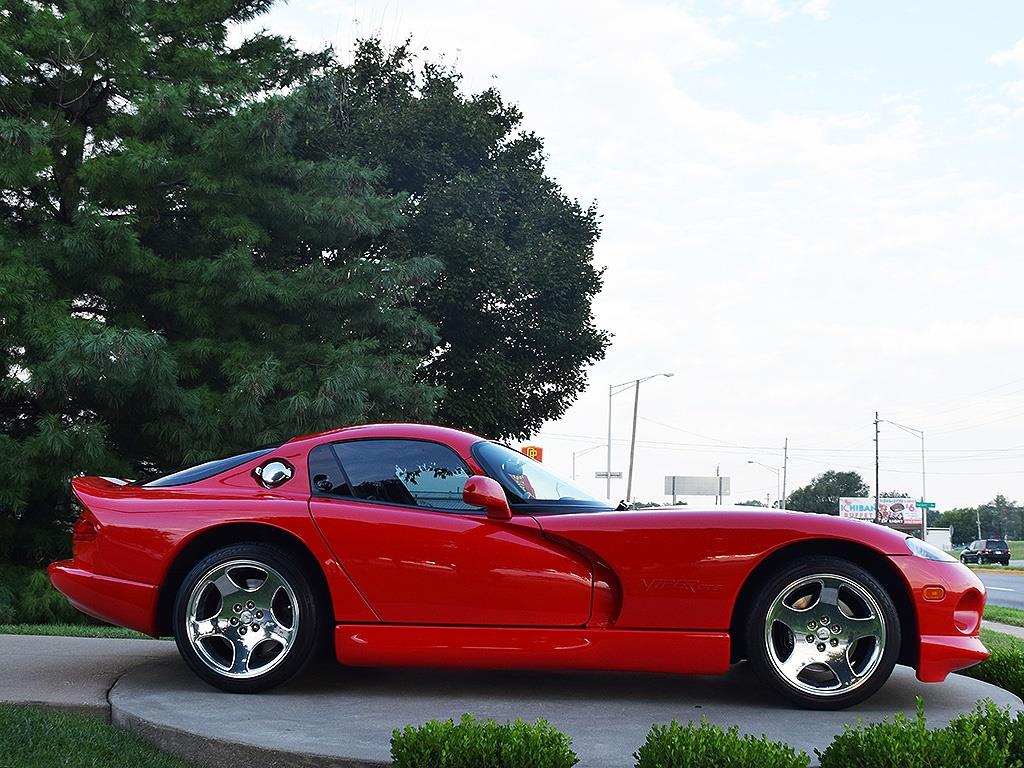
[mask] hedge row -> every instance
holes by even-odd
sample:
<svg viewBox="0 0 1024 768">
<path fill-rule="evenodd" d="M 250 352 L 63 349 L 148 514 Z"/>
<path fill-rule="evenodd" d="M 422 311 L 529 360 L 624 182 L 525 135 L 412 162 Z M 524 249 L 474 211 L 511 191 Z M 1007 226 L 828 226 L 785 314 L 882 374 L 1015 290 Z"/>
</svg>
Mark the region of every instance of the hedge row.
<svg viewBox="0 0 1024 768">
<path fill-rule="evenodd" d="M 928 730 L 922 702 L 919 698 L 915 716 L 895 715 L 891 721 L 845 728 L 823 752 L 817 752 L 821 768 L 1007 768 L 1024 766 L 1024 714 L 1014 714 L 987 701 L 978 703 L 971 712 L 961 715 L 944 728 Z M 542 720 L 532 724 L 517 721 L 503 724 L 465 714 L 460 721 L 431 721 L 422 726 L 393 731 L 391 746 L 393 768 L 572 768 L 578 761 L 569 738 Z M 808 768 L 810 756 L 783 743 L 740 734 L 736 726 L 726 730 L 706 722 L 684 725 L 673 723 L 653 726 L 645 742 L 633 756 L 638 768 Z"/>
</svg>

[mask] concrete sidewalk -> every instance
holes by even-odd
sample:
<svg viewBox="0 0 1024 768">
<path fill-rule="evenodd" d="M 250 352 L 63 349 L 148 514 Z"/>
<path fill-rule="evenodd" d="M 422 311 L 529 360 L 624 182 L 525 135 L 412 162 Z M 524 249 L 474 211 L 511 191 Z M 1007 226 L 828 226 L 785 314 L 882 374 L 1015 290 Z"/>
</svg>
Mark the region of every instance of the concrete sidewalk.
<svg viewBox="0 0 1024 768">
<path fill-rule="evenodd" d="M 0 702 L 37 705 L 88 714 L 110 720 L 108 693 L 120 676 L 130 669 L 157 661 L 175 659 L 178 654 L 173 642 L 154 640 L 60 637 L 25 635 L 0 635 L 0 663 L 4 672 L 0 677 Z"/>
<path fill-rule="evenodd" d="M 1014 637 L 1024 639 L 1024 627 L 1022 627 L 984 620 L 983 621 L 983 628 L 1010 635 Z"/>
</svg>

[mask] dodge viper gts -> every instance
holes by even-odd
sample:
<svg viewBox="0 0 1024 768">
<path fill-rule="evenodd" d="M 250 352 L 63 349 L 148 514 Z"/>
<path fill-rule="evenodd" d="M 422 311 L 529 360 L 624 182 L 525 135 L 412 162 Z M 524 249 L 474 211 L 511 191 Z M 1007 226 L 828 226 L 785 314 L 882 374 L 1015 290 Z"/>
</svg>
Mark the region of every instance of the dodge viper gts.
<svg viewBox="0 0 1024 768">
<path fill-rule="evenodd" d="M 255 692 L 283 683 L 328 647 L 343 665 L 615 670 L 699 674 L 721 673 L 743 658 L 771 687 L 800 706 L 837 709 L 865 700 L 885 682 L 897 662 L 912 666 L 921 681 L 934 682 L 989 655 L 978 636 L 986 591 L 976 575 L 939 549 L 883 526 L 824 515 L 744 508 L 623 510 L 590 494 L 508 447 L 459 431 L 414 423 L 349 427 L 298 438 L 147 481 L 77 476 L 71 484 L 81 510 L 72 532 L 73 558 L 50 565 L 50 580 L 77 608 L 94 617 L 155 636 L 173 635 L 184 661 L 200 678 L 228 692 Z"/>
</svg>

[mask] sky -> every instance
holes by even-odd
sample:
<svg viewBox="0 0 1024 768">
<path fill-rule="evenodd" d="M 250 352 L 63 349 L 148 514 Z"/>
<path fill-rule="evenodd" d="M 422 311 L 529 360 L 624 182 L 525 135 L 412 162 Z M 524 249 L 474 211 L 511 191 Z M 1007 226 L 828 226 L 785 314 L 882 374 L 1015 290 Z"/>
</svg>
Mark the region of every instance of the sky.
<svg viewBox="0 0 1024 768">
<path fill-rule="evenodd" d="M 567 413 L 528 441 L 544 448 L 546 465 L 569 475 L 575 452 L 578 482 L 603 497 L 606 436 L 610 385 L 663 372 L 640 388 L 633 498 L 663 502 L 663 476 L 721 474 L 731 478 L 730 502 L 777 497 L 777 474 L 750 461 L 781 467 L 783 439 L 789 437 L 788 490 L 829 469 L 857 471 L 874 486 L 874 416 L 924 431 L 927 495 L 940 509 L 983 503 L 999 493 L 1024 502 L 1024 258 L 1024 141 L 1024 5 L 1017 0 L 990 0 L 983 5 L 937 0 L 895 3 L 870 0 L 622 0 L 489 2 L 485 0 L 292 0 L 250 24 L 292 37 L 304 49 L 330 46 L 349 59 L 354 39 L 371 34 L 396 45 L 410 36 L 421 58 L 457 65 L 468 92 L 495 86 L 525 113 L 525 126 L 545 139 L 549 171 L 569 196 L 598 205 L 604 226 L 595 259 L 605 269 L 603 290 L 595 303 L 596 322 L 615 337 L 605 360 L 590 369 L 590 386 Z M 921 439 L 885 422 L 880 426 L 881 490 L 922 496 Z M 612 471 L 627 471 L 633 398 L 631 391 L 612 398 Z M 615 480 L 611 495 L 625 498 L 625 481 Z"/>
</svg>

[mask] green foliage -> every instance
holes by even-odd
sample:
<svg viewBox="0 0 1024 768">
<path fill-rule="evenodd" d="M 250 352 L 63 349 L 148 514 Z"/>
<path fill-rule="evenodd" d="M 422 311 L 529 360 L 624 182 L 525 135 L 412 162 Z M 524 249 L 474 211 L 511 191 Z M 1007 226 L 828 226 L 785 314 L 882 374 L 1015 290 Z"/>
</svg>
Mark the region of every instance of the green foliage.
<svg viewBox="0 0 1024 768">
<path fill-rule="evenodd" d="M 0 743 L 3 747 L 2 765 L 6 768 L 94 768 L 105 766 L 117 766 L 121 768 L 187 768 L 192 764 L 152 747 L 138 736 L 111 726 L 94 717 L 49 711 L 0 703 Z"/>
<path fill-rule="evenodd" d="M 221 456 L 311 430 L 376 418 L 423 418 L 431 413 L 438 390 L 415 379 L 420 362 L 437 341 L 433 326 L 409 308 L 411 293 L 435 275 L 439 262 L 419 255 L 379 257 L 367 242 L 401 223 L 401 200 L 382 188 L 380 173 L 341 156 L 303 157 L 304 126 L 312 120 L 302 86 L 325 73 L 332 56 L 301 54 L 285 40 L 261 32 L 230 45 L 229 29 L 267 9 L 266 0 L 225 3 L 168 3 L 157 0 L 74 0 L 57 6 L 14 0 L 5 4 L 0 32 L 0 179 L 0 303 L 0 447 L 13 471 L 0 480 L 0 556 L 32 562 L 52 555 L 68 524 L 67 481 L 78 472 L 133 476 Z"/>
<path fill-rule="evenodd" d="M 579 761 L 571 747 L 571 739 L 542 720 L 532 724 L 519 721 L 501 724 L 491 720 L 478 720 L 469 714 L 464 714 L 457 725 L 453 720 L 442 722 L 434 720 L 418 727 L 407 726 L 402 730 L 394 730 L 391 740 L 391 754 L 394 768 L 570 768 Z"/>
<path fill-rule="evenodd" d="M 966 755 L 971 744 L 988 741 L 1006 748 L 1006 764 L 1018 768 L 1024 764 L 1024 712 L 1011 713 L 1009 708 L 999 708 L 991 700 L 976 703 L 972 711 L 959 716 L 953 720 L 945 730 L 950 748 Z M 983 746 L 979 750 L 984 753 L 989 750 Z"/>
<path fill-rule="evenodd" d="M 833 515 L 838 515 L 839 499 L 843 497 L 865 497 L 870 495 L 870 490 L 857 472 L 841 472 L 830 470 L 814 477 L 810 483 L 793 491 L 787 498 L 787 509 Z"/>
<path fill-rule="evenodd" d="M 79 472 L 134 477 L 231 454 L 309 431 L 363 421 L 421 419 L 437 418 L 493 436 L 523 435 L 563 412 L 585 383 L 584 367 L 602 356 L 608 339 L 592 325 L 591 302 L 601 283 L 591 260 L 598 215 L 568 199 L 545 173 L 541 141 L 520 129 L 521 115 L 492 89 L 472 97 L 459 92 L 457 73 L 438 66 L 415 67 L 406 46 L 387 53 L 376 40 L 361 44 L 351 65 L 340 65 L 330 51 L 308 55 L 265 31 L 240 37 L 237 24 L 264 13 L 271 0 L 171 4 L 162 0 L 71 0 L 58 4 L 10 0 L 0 10 L 0 388 L 0 447 L 9 469 L 0 480 L 0 559 L 39 563 L 63 551 L 71 516 L 67 481 Z"/>
<path fill-rule="evenodd" d="M 932 730 L 927 729 L 922 699 L 918 698 L 916 715 L 910 718 L 899 712 L 892 719 L 867 725 L 847 726 L 819 756 L 821 768 L 952 768 L 967 765 L 977 768 L 1006 768 L 1010 763 L 1011 747 L 1005 738 L 1012 729 L 1007 723 L 1008 711 L 998 710 L 991 702 L 955 719 L 947 728 Z"/>
<path fill-rule="evenodd" d="M 985 661 L 961 671 L 962 674 L 999 686 L 1018 696 L 1024 697 L 1024 644 L 1014 638 L 994 646 L 986 636 L 985 642 L 991 653 L 990 657 Z"/>
<path fill-rule="evenodd" d="M 0 624 L 83 624 L 92 621 L 70 605 L 65 597 L 52 587 L 44 570 L 12 565 L 0 564 Z"/>
<path fill-rule="evenodd" d="M 25 624 L 21 623 L 9 624 L 0 623 L 0 635 L 32 635 L 66 637 L 110 638 L 121 639 L 153 639 L 148 636 L 136 631 L 104 624 L 51 624 Z"/>
<path fill-rule="evenodd" d="M 1017 626 L 1024 627 L 1024 610 L 995 605 L 991 603 L 986 603 L 984 610 L 984 619 L 988 621 Z"/>
<path fill-rule="evenodd" d="M 380 240 L 390 254 L 426 254 L 444 265 L 435 284 L 416 295 L 415 305 L 437 328 L 441 341 L 420 372 L 423 381 L 447 391 L 437 410 L 440 421 L 492 437 L 525 438 L 547 421 L 561 415 L 586 384 L 585 367 L 603 357 L 609 338 L 594 326 L 591 305 L 601 285 L 600 273 L 591 261 L 599 231 L 597 210 L 570 199 L 546 173 L 542 139 L 522 128 L 522 114 L 493 88 L 472 96 L 462 92 L 458 73 L 436 63 L 418 67 L 408 45 L 387 51 L 376 39 L 359 44 L 352 64 L 335 68 L 319 94 L 331 106 L 330 121 L 315 133 L 369 166 L 382 166 L 386 190 L 402 198 L 407 225 Z"/>
<path fill-rule="evenodd" d="M 765 765 L 774 768 L 806 768 L 809 764 L 809 756 L 785 744 L 747 735 L 740 736 L 738 728 L 734 726 L 726 730 L 702 721 L 698 727 L 691 722 L 684 726 L 673 720 L 669 725 L 654 725 L 649 732 L 645 742 L 634 755 L 637 768 L 760 768 Z"/>
<path fill-rule="evenodd" d="M 962 546 L 978 539 L 978 523 L 980 517 L 981 537 L 1004 538 L 1008 540 L 1024 538 L 1024 506 L 1000 494 L 991 501 L 976 507 L 958 508 L 942 512 L 930 519 L 928 524 L 933 524 L 937 527 L 950 527 L 953 545 Z"/>
</svg>

